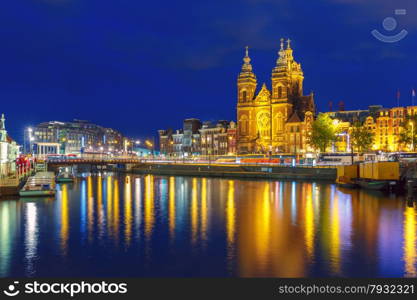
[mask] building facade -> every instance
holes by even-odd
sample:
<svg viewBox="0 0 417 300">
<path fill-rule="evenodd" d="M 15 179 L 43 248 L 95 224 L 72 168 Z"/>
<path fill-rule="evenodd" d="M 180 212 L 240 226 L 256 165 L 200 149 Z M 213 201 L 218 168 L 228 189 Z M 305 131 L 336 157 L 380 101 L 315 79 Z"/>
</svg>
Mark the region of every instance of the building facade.
<svg viewBox="0 0 417 300">
<path fill-rule="evenodd" d="M 215 122 L 207 121 L 202 123 L 199 119 L 186 119 L 183 124 L 183 128 L 175 131 L 169 130 L 158 130 L 159 136 L 160 151 L 161 155 L 168 157 L 189 157 L 197 155 L 203 155 L 207 156 L 212 155 L 231 155 L 236 153 L 237 146 L 237 130 L 235 122 L 222 120 Z"/>
<path fill-rule="evenodd" d="M 284 40 L 281 38 L 281 47 L 278 53 L 278 58 L 271 74 L 271 89 L 267 87 L 265 83 L 257 90 L 258 84 L 256 76 L 253 70 L 247 47 L 242 68 L 237 81 L 237 152 L 242 153 L 262 153 L 303 152 L 307 150 L 307 141 L 315 113 L 314 94 L 303 95 L 303 85 L 304 75 L 300 64 L 295 61 L 289 39 L 284 49 Z"/>
<path fill-rule="evenodd" d="M 15 141 L 8 135 L 5 125 L 6 118 L 3 113 L 0 120 L 0 177 L 6 177 L 12 174 L 16 171 L 16 160 L 19 154 L 19 147 Z"/>
<path fill-rule="evenodd" d="M 366 127 L 369 131 L 373 133 L 374 139 L 372 150 L 377 151 L 395 152 L 400 151 L 413 151 L 414 145 L 403 143 L 400 138 L 405 129 L 406 122 L 417 115 L 417 106 L 385 108 L 379 105 L 369 106 L 368 110 L 356 110 L 346 111 L 326 112 L 330 117 L 335 120 L 340 132 L 339 137 L 332 150 L 336 152 L 350 152 L 350 141 L 349 139 L 353 124 L 357 122 Z M 413 127 L 417 125 L 413 123 Z"/>
<path fill-rule="evenodd" d="M 104 127 L 82 120 L 75 120 L 72 122 L 67 122 L 53 121 L 41 123 L 33 128 L 28 128 L 25 134 L 25 149 L 27 153 L 32 153 L 41 155 L 56 154 L 76 154 L 90 152 L 98 152 L 113 153 L 125 151 L 126 140 L 121 133 L 113 129 Z"/>
<path fill-rule="evenodd" d="M 228 130 L 230 122 L 222 120 L 215 123 L 209 121 L 204 123 L 200 130 L 201 146 L 201 155 L 205 156 L 218 155 L 225 155 L 229 154 L 228 137 Z"/>
</svg>

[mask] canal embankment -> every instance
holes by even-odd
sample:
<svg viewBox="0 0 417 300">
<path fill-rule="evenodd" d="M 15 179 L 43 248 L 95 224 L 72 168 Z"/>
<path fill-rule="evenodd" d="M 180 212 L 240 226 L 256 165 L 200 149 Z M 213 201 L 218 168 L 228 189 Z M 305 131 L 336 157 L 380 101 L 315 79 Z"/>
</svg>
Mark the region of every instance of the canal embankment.
<svg viewBox="0 0 417 300">
<path fill-rule="evenodd" d="M 263 165 L 234 165 L 212 164 L 187 164 L 175 163 L 171 164 L 167 163 L 143 163 L 134 165 L 128 165 L 124 168 L 118 168 L 118 171 L 135 174 L 148 174 L 172 176 L 193 176 L 210 177 L 233 178 L 262 179 L 304 180 L 318 180 L 335 181 L 337 176 L 337 168 L 332 166 L 297 166 L 293 167 L 289 166 Z"/>
</svg>

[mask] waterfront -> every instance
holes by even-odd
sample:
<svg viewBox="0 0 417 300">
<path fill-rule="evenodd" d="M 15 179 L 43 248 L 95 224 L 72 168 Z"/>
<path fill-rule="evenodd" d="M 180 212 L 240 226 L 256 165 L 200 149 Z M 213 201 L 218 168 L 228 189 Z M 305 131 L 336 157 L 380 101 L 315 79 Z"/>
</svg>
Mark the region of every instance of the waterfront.
<svg viewBox="0 0 417 300">
<path fill-rule="evenodd" d="M 0 276 L 79 276 L 196 277 L 200 276 L 267 277 L 320 277 L 335 276 L 358 277 L 417 277 L 417 207 L 408 205 L 405 197 L 338 188 L 333 184 L 316 182 L 234 180 L 211 178 L 149 176 L 121 176 L 105 173 L 78 177 L 75 183 L 58 185 L 57 198 L 0 200 Z"/>
</svg>

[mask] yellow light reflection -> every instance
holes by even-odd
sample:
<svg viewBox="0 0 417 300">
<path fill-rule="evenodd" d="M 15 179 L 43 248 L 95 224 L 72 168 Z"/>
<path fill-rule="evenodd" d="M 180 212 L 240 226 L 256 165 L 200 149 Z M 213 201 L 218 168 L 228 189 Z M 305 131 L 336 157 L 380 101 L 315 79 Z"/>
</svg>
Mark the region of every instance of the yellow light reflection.
<svg viewBox="0 0 417 300">
<path fill-rule="evenodd" d="M 331 259 L 330 264 L 332 272 L 336 274 L 339 274 L 341 270 L 341 247 L 340 242 L 341 244 L 340 238 L 341 230 L 340 226 L 339 203 L 339 198 L 337 194 L 333 195 L 333 200 L 331 209 L 330 232 L 331 230 L 330 237 L 330 253 Z"/>
<path fill-rule="evenodd" d="M 312 187 L 310 184 L 306 192 L 305 213 L 305 239 L 307 251 L 307 254 L 311 262 L 312 258 L 313 260 L 314 254 L 314 237 L 315 233 L 314 214 L 313 200 L 312 193 Z"/>
<path fill-rule="evenodd" d="M 135 222 L 136 236 L 139 236 L 140 234 L 140 230 L 141 216 L 142 210 L 141 206 L 142 199 L 141 182 L 141 178 L 135 178 Z"/>
<path fill-rule="evenodd" d="M 112 227 L 111 227 L 113 219 L 112 213 L 113 207 L 113 197 L 112 184 L 113 184 L 111 175 L 110 177 L 109 175 L 106 180 L 107 180 L 107 190 L 106 194 L 107 198 L 106 200 L 107 206 L 107 229 L 110 233 L 112 231 Z"/>
<path fill-rule="evenodd" d="M 88 236 L 89 241 L 91 241 L 93 228 L 94 218 L 94 205 L 93 200 L 94 202 L 93 193 L 92 180 L 91 176 L 88 176 L 87 179 L 87 198 L 88 204 L 87 202 L 88 210 Z"/>
<path fill-rule="evenodd" d="M 226 210 L 227 224 L 227 239 L 229 248 L 232 248 L 234 243 L 235 237 L 235 218 L 236 210 L 235 212 L 234 193 L 235 193 L 234 186 L 234 182 L 233 180 L 229 180 L 228 185 L 228 194 Z"/>
<path fill-rule="evenodd" d="M 271 216 L 270 195 L 269 184 L 264 184 L 264 188 L 263 195 L 261 202 L 261 211 L 260 215 L 255 222 L 256 222 L 257 231 L 256 240 L 257 252 L 259 255 L 259 257 L 266 258 L 269 251 L 270 231 L 271 220 Z"/>
<path fill-rule="evenodd" d="M 144 215 L 145 231 L 145 235 L 148 240 L 151 236 L 154 224 L 154 179 L 152 175 L 147 175 L 145 178 L 145 200 Z"/>
<path fill-rule="evenodd" d="M 67 251 L 68 233 L 69 226 L 68 207 L 68 189 L 66 184 L 64 184 L 63 186 L 62 184 L 61 203 L 61 248 L 64 255 L 65 255 Z"/>
<path fill-rule="evenodd" d="M 197 192 L 198 194 L 197 179 L 193 177 L 192 182 L 192 189 L 191 210 L 191 224 L 192 242 L 195 243 L 197 239 L 198 225 L 198 199 Z"/>
<path fill-rule="evenodd" d="M 113 217 L 114 215 L 113 224 L 115 240 L 115 243 L 117 243 L 119 235 L 119 183 L 117 179 L 115 177 L 114 181 L 114 185 L 113 202 Z"/>
<path fill-rule="evenodd" d="M 175 222 L 176 215 L 175 196 L 175 177 L 170 177 L 169 180 L 169 229 L 171 238 L 175 237 L 175 232 L 176 220 Z"/>
<path fill-rule="evenodd" d="M 128 247 L 130 245 L 131 237 L 132 213 L 132 202 L 131 187 L 131 183 L 130 176 L 126 176 L 124 190 L 125 191 L 124 198 L 125 209 L 124 213 L 125 219 L 125 240 Z"/>
<path fill-rule="evenodd" d="M 102 187 L 102 177 L 100 173 L 99 176 L 97 178 L 97 204 L 98 220 L 99 230 L 99 234 L 100 238 L 103 234 L 104 216 L 103 206 Z"/>
<path fill-rule="evenodd" d="M 208 216 L 207 197 L 207 179 L 203 177 L 202 181 L 201 196 L 201 237 L 203 241 L 207 241 L 207 228 Z"/>
<path fill-rule="evenodd" d="M 414 207 L 406 207 L 404 213 L 404 242 L 403 251 L 404 249 L 403 259 L 405 263 L 405 277 L 416 277 L 417 275 L 416 267 L 417 249 L 416 241 L 417 237 L 416 226 L 417 222 L 416 221 L 416 212 Z"/>
</svg>

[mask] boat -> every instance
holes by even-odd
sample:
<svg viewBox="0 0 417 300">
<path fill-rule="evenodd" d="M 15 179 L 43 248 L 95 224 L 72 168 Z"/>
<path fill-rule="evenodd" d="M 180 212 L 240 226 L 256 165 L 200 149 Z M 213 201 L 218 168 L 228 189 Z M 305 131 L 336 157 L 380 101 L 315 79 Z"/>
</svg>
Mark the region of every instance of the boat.
<svg viewBox="0 0 417 300">
<path fill-rule="evenodd" d="M 390 190 L 398 187 L 398 182 L 394 180 L 378 180 L 362 178 L 357 178 L 355 181 L 359 186 L 366 189 L 375 190 Z"/>
<path fill-rule="evenodd" d="M 336 179 L 336 184 L 341 187 L 348 188 L 357 188 L 358 186 L 358 184 L 351 179 L 348 178 L 343 176 L 341 176 Z"/>
<path fill-rule="evenodd" d="M 56 182 L 58 183 L 73 182 L 75 179 L 75 177 L 72 173 L 68 172 L 63 171 L 65 172 L 60 172 L 56 177 Z"/>
<path fill-rule="evenodd" d="M 55 177 L 53 172 L 37 172 L 34 176 L 30 176 L 27 181 L 23 187 L 19 192 L 19 195 L 23 197 L 33 197 L 52 196 L 56 194 L 55 185 Z"/>
<path fill-rule="evenodd" d="M 354 188 L 358 187 L 358 186 L 354 179 L 358 176 L 358 169 L 359 169 L 358 165 L 339 165 L 341 166 L 337 166 L 337 173 L 336 184 L 341 187 L 348 188 Z"/>
</svg>

